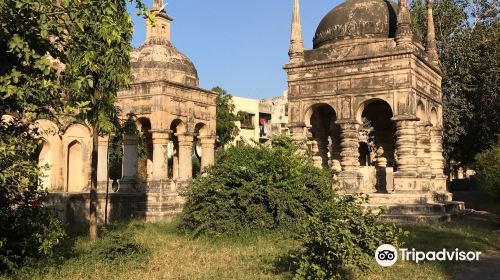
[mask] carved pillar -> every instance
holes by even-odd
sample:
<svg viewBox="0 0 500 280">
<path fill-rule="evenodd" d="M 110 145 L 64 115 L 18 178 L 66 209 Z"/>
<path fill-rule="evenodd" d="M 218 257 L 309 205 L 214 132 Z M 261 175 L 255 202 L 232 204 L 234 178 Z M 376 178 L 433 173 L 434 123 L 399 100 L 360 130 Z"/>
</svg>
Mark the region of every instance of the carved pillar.
<svg viewBox="0 0 500 280">
<path fill-rule="evenodd" d="M 417 144 L 416 148 L 417 156 L 417 168 L 418 174 L 422 176 L 427 177 L 431 175 L 431 165 L 430 142 L 430 138 L 429 131 L 431 124 L 427 122 L 423 122 L 418 124 L 417 129 L 418 134 L 417 137 Z"/>
<path fill-rule="evenodd" d="M 194 135 L 191 133 L 185 133 L 183 134 L 179 134 L 177 135 L 179 143 L 179 168 L 178 166 L 179 172 L 179 180 L 183 181 L 188 180 L 192 178 L 192 165 L 193 143 Z"/>
<path fill-rule="evenodd" d="M 201 136 L 200 138 L 199 136 L 201 147 L 202 152 L 201 159 L 201 169 L 203 170 L 208 167 L 214 164 L 215 150 L 215 143 L 216 137 L 214 136 Z"/>
<path fill-rule="evenodd" d="M 170 131 L 162 130 L 164 131 L 157 130 L 153 130 L 152 133 L 153 151 L 152 174 L 152 180 L 168 180 L 168 146 L 170 139 Z"/>
<path fill-rule="evenodd" d="M 444 168 L 443 145 L 443 132 L 442 128 L 438 127 L 430 127 L 430 159 L 431 171 L 433 175 L 437 175 L 444 176 Z"/>
<path fill-rule="evenodd" d="M 397 155 L 397 160 L 396 162 L 397 170 L 396 174 L 403 175 L 411 176 L 415 176 L 417 172 L 416 143 L 416 126 L 418 118 L 411 116 L 397 116 L 392 119 L 396 124 L 396 135 L 397 139 L 396 143 Z"/>
<path fill-rule="evenodd" d="M 447 199 L 451 201 L 451 195 L 448 193 L 446 183 L 447 176 L 444 173 L 444 168 L 443 145 L 443 133 L 441 127 L 430 127 L 430 162 L 431 172 L 433 176 L 434 176 L 432 180 L 433 184 L 433 190 L 439 193 L 447 193 L 448 195 Z"/>
<path fill-rule="evenodd" d="M 309 141 L 310 147 L 311 147 L 311 151 L 313 163 L 316 167 L 321 168 L 322 168 L 323 160 L 322 156 L 321 158 L 320 150 L 318 146 L 318 142 L 315 140 L 311 140 L 313 141 Z"/>
<path fill-rule="evenodd" d="M 352 172 L 356 173 L 359 169 L 359 155 L 358 146 L 359 130 L 360 124 L 355 120 L 340 120 L 336 122 L 341 128 L 341 154 L 341 166 L 343 172 Z"/>
<path fill-rule="evenodd" d="M 108 179 L 108 146 L 110 135 L 105 135 L 107 136 L 99 137 L 98 144 L 98 170 L 97 174 L 99 183 L 100 182 L 106 182 Z"/>
<path fill-rule="evenodd" d="M 306 125 L 302 122 L 295 122 L 293 123 L 289 123 L 288 126 L 290 134 L 290 136 L 295 143 L 305 152 L 307 151 L 306 143 L 307 139 L 305 132 Z"/>
</svg>

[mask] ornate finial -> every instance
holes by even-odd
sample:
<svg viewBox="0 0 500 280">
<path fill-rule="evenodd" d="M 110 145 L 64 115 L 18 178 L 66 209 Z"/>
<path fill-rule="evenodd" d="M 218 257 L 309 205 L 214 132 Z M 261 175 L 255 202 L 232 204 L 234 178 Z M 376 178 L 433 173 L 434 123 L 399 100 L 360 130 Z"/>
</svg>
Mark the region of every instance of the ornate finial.
<svg viewBox="0 0 500 280">
<path fill-rule="evenodd" d="M 408 7 L 408 0 L 399 0 L 398 7 L 397 25 L 396 40 L 397 45 L 401 45 L 406 46 L 411 44 L 413 36 L 411 26 L 411 16 Z"/>
<path fill-rule="evenodd" d="M 433 17 L 432 0 L 427 0 L 427 18 L 428 28 L 427 33 L 426 48 L 426 52 L 431 62 L 435 65 L 439 65 L 439 57 L 438 55 L 435 34 L 435 29 Z"/>
<path fill-rule="evenodd" d="M 293 12 L 292 19 L 291 36 L 290 47 L 289 51 L 290 63 L 298 63 L 303 62 L 304 58 L 304 50 L 302 36 L 301 28 L 300 13 L 299 0 L 294 0 Z"/>
<path fill-rule="evenodd" d="M 153 3 L 152 11 L 155 16 L 155 25 L 154 25 L 147 21 L 146 35 L 146 44 L 168 44 L 170 40 L 170 25 L 173 20 L 169 17 L 164 9 L 168 5 L 163 3 L 163 0 L 154 0 Z"/>
</svg>

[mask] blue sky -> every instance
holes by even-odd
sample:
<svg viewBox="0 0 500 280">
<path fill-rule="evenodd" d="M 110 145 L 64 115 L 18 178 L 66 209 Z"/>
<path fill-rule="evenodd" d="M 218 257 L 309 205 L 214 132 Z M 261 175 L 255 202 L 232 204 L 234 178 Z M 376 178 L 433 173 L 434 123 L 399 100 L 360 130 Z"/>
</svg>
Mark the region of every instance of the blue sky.
<svg viewBox="0 0 500 280">
<path fill-rule="evenodd" d="M 282 91 L 287 88 L 286 75 L 282 67 L 288 60 L 288 52 L 292 6 L 292 0 L 254 0 L 250 1 L 224 0 L 163 0 L 168 2 L 167 12 L 174 20 L 172 27 L 172 41 L 175 46 L 192 60 L 198 71 L 201 87 L 209 89 L 218 85 L 229 91 L 232 95 L 255 98 L 263 98 L 281 95 Z M 304 43 L 307 49 L 312 48 L 312 40 L 317 26 L 325 14 L 341 2 L 341 0 L 301 0 L 301 13 Z M 145 36 L 145 29 L 144 20 L 133 15 L 135 31 L 132 45 L 136 47 L 143 43 Z M 145 1 L 151 8 L 152 0 Z M 132 8 L 128 10 L 133 12 Z"/>
</svg>

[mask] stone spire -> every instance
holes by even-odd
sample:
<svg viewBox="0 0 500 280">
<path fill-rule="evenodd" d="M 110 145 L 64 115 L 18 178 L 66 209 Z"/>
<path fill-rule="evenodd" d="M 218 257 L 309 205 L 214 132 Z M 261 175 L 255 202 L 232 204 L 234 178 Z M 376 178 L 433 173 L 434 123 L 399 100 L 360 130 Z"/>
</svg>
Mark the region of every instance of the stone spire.
<svg viewBox="0 0 500 280">
<path fill-rule="evenodd" d="M 154 27 L 148 20 L 146 26 L 146 44 L 168 44 L 170 41 L 170 28 L 172 20 L 167 14 L 164 8 L 163 0 L 153 0 L 153 6 L 151 10 L 155 17 L 155 23 Z"/>
<path fill-rule="evenodd" d="M 411 44 L 413 36 L 411 26 L 411 16 L 410 12 L 408 8 L 408 0 L 399 0 L 398 7 L 397 26 L 396 41 L 397 45 L 407 46 Z"/>
<path fill-rule="evenodd" d="M 290 63 L 298 63 L 303 62 L 304 58 L 304 48 L 303 44 L 301 28 L 300 13 L 299 0 L 294 0 L 293 9 L 292 21 L 291 32 L 291 36 L 290 47 L 289 51 Z"/>
<path fill-rule="evenodd" d="M 439 65 L 439 57 L 438 55 L 435 34 L 435 29 L 433 17 L 432 0 L 427 0 L 427 25 L 428 25 L 426 45 L 426 52 L 428 56 L 430 61 L 435 65 Z"/>
</svg>

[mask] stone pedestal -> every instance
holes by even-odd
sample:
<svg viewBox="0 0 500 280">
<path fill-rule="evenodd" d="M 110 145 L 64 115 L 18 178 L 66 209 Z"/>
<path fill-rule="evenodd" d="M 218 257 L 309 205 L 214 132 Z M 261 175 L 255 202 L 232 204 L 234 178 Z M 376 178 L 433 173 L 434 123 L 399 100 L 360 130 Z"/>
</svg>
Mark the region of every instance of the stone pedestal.
<svg viewBox="0 0 500 280">
<path fill-rule="evenodd" d="M 122 178 L 120 181 L 120 187 L 119 191 L 122 192 L 130 191 L 134 187 L 137 180 L 137 170 L 138 148 L 138 143 L 139 137 L 136 135 L 123 135 L 123 148 L 122 171 Z"/>
<path fill-rule="evenodd" d="M 153 152 L 152 173 L 152 180 L 159 181 L 163 181 L 168 179 L 168 146 L 170 139 L 170 131 L 160 131 L 152 131 Z"/>
<path fill-rule="evenodd" d="M 201 146 L 202 153 L 201 158 L 201 169 L 203 170 L 214 164 L 215 158 L 214 160 L 215 154 L 215 143 L 216 137 L 214 136 L 200 136 L 199 138 Z"/>
<path fill-rule="evenodd" d="M 179 175 L 178 180 L 183 181 L 190 180 L 192 177 L 192 164 L 193 146 L 193 142 L 194 136 L 191 132 L 177 135 L 179 143 Z"/>
</svg>

